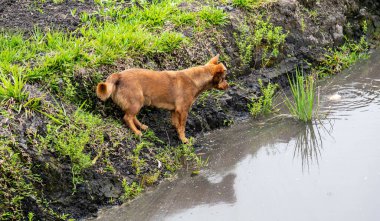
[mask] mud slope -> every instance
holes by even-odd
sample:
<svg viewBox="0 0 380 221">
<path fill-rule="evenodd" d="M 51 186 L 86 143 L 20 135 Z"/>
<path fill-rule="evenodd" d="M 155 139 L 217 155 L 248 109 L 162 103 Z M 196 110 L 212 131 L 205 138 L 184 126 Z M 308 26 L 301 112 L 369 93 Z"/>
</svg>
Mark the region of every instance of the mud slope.
<svg viewBox="0 0 380 221">
<path fill-rule="evenodd" d="M 296 66 L 302 66 L 306 70 L 319 65 L 323 60 L 328 48 L 338 47 L 345 42 L 345 37 L 355 40 L 366 34 L 369 41 L 380 36 L 380 3 L 376 0 L 361 1 L 357 0 L 323 0 L 319 1 L 299 0 L 280 0 L 274 3 L 263 5 L 254 9 L 245 9 L 228 4 L 216 3 L 215 7 L 227 13 L 227 23 L 220 26 L 212 26 L 202 30 L 174 28 L 192 41 L 169 53 L 157 53 L 145 55 L 131 54 L 110 64 L 76 69 L 69 80 L 76 83 L 76 100 L 73 102 L 62 97 L 60 91 L 68 87 L 65 80 L 58 77 L 57 90 L 53 90 L 41 80 L 28 83 L 25 88 L 29 95 L 29 100 L 36 98 L 43 110 L 31 111 L 31 106 L 19 105 L 13 100 L 9 100 L 1 106 L 0 125 L 0 140 L 20 156 L 20 162 L 29 166 L 32 173 L 38 175 L 41 179 L 32 179 L 25 181 L 34 185 L 37 195 L 44 199 L 43 203 L 27 193 L 23 200 L 21 208 L 25 218 L 30 211 L 39 219 L 48 220 L 55 220 L 59 214 L 71 214 L 60 218 L 81 218 L 95 213 L 99 207 L 121 203 L 121 198 L 125 191 L 122 183 L 142 182 L 158 172 L 158 177 L 151 184 L 155 184 L 174 173 L 170 168 L 162 167 L 157 161 L 158 152 L 167 146 L 176 146 L 180 144 L 174 129 L 170 125 L 167 111 L 145 108 L 138 117 L 153 130 L 157 137 L 147 134 L 145 140 L 150 143 L 142 148 L 138 158 L 145 162 L 138 172 L 135 166 L 137 160 L 130 158 L 141 141 L 133 136 L 125 126 L 119 123 L 123 114 L 110 100 L 103 104 L 95 97 L 94 88 L 99 81 L 104 79 L 111 73 L 132 67 L 139 67 L 160 70 L 168 69 L 172 70 L 185 68 L 205 63 L 213 54 L 220 53 L 222 59 L 229 71 L 229 81 L 233 82 L 230 89 L 224 93 L 212 92 L 202 95 L 193 106 L 187 122 L 187 135 L 196 137 L 208 131 L 227 126 L 249 116 L 247 104 L 251 99 L 260 96 L 259 77 L 265 82 L 273 82 L 285 87 L 287 83 L 287 74 L 293 74 Z M 76 29 L 84 26 L 79 17 L 71 15 L 75 10 L 77 15 L 82 12 L 94 13 L 100 7 L 92 1 L 67 1 L 57 4 L 52 1 L 16 0 L 0 0 L 0 28 L 4 31 L 18 31 L 25 32 L 25 36 L 31 36 L 35 26 L 42 30 L 64 30 L 82 36 Z M 49 149 L 40 149 L 43 140 L 50 144 L 56 142 L 50 137 L 52 116 L 62 116 L 58 130 L 73 131 L 87 139 L 88 144 L 84 145 L 84 152 L 94 159 L 94 164 L 80 172 L 84 182 L 78 182 L 73 193 L 73 183 L 72 160 Z M 282 28 L 282 33 L 287 34 L 284 42 L 279 49 L 278 56 L 267 57 L 259 47 L 252 52 L 251 56 L 244 57 L 242 46 L 247 36 L 254 34 L 258 18 Z M 101 117 L 102 122 L 78 119 L 77 109 L 85 102 L 84 111 Z M 180 3 L 180 10 L 198 11 L 203 2 Z M 362 24 L 365 19 L 368 31 L 364 33 Z M 121 3 L 119 7 L 130 7 L 130 3 Z M 195 147 L 200 148 L 203 144 L 196 143 Z M 4 158 L 10 156 L 1 152 Z"/>
</svg>

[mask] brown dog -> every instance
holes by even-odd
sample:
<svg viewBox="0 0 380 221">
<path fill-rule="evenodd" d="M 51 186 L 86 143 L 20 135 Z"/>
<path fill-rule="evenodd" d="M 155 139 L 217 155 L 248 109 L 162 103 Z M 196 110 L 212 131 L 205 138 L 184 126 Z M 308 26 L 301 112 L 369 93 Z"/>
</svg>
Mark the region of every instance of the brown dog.
<svg viewBox="0 0 380 221">
<path fill-rule="evenodd" d="M 196 99 L 202 92 L 213 88 L 221 90 L 226 90 L 229 86 L 226 80 L 227 69 L 222 63 L 218 64 L 219 54 L 213 58 L 205 65 L 178 71 L 155 71 L 143 69 L 128 69 L 119 73 L 111 74 L 106 81 L 98 84 L 96 92 L 98 96 L 103 102 L 111 96 L 113 101 L 125 112 L 124 120 L 133 132 L 141 137 L 142 133 L 137 127 L 145 131 L 148 127 L 140 122 L 136 117 L 138 113 L 143 106 L 152 106 L 169 110 L 171 111 L 172 124 L 176 129 L 180 139 L 184 144 L 189 141 L 185 136 L 185 127 L 189 109 Z"/>
</svg>

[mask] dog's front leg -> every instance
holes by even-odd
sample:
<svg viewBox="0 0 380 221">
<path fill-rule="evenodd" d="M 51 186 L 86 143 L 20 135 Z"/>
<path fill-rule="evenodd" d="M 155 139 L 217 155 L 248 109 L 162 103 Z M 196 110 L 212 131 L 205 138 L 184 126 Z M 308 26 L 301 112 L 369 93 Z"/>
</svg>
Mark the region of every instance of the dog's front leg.
<svg viewBox="0 0 380 221">
<path fill-rule="evenodd" d="M 139 127 L 140 129 L 145 131 L 146 130 L 148 129 L 148 126 L 144 124 L 141 123 L 137 118 L 136 116 L 134 119 L 134 122 L 135 126 Z"/>
<path fill-rule="evenodd" d="M 177 111 L 171 111 L 171 115 L 172 125 L 177 129 L 179 125 L 179 118 L 177 113 L 175 112 Z"/>
<path fill-rule="evenodd" d="M 188 111 L 187 110 L 184 110 L 180 111 L 176 111 L 174 112 L 174 116 L 172 116 L 172 122 L 174 117 L 175 118 L 173 123 L 177 130 L 178 136 L 179 134 L 179 139 L 184 143 L 188 143 L 188 140 L 185 135 L 185 129 L 188 113 Z"/>
<path fill-rule="evenodd" d="M 141 131 L 137 129 L 136 125 L 134 123 L 135 116 L 130 114 L 125 114 L 123 118 L 126 123 L 129 127 L 136 135 L 141 136 L 142 136 L 142 132 Z"/>
</svg>

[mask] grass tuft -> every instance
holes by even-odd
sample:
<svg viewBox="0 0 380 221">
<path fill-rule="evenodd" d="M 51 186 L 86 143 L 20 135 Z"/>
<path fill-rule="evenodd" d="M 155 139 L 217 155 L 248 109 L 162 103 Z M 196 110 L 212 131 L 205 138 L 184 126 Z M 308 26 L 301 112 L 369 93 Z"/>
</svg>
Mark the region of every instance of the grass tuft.
<svg viewBox="0 0 380 221">
<path fill-rule="evenodd" d="M 302 70 L 301 72 L 297 67 L 296 71 L 296 75 L 294 79 L 289 78 L 289 82 L 291 90 L 291 98 L 286 97 L 285 103 L 289 110 L 292 115 L 298 119 L 305 122 L 310 122 L 313 117 L 313 109 L 315 101 L 316 85 L 314 76 L 310 75 L 305 77 Z"/>
<path fill-rule="evenodd" d="M 139 183 L 133 182 L 129 184 L 127 183 L 126 179 L 123 179 L 122 184 L 123 190 L 124 188 L 124 193 L 122 197 L 123 200 L 126 200 L 135 198 L 137 196 L 143 191 L 143 187 L 138 184 Z"/>
<path fill-rule="evenodd" d="M 221 9 L 209 6 L 204 6 L 199 12 L 199 14 L 200 18 L 210 25 L 225 25 L 227 22 L 227 14 Z"/>
<path fill-rule="evenodd" d="M 0 69 L 0 100 L 4 100 L 8 99 L 13 98 L 17 101 L 22 101 L 27 97 L 27 93 L 24 91 L 24 87 L 26 82 L 23 76 L 22 75 L 22 68 L 21 68 L 17 66 L 11 65 L 4 69 Z M 10 74 L 5 74 L 4 72 L 8 72 Z"/>
<path fill-rule="evenodd" d="M 267 3 L 273 2 L 273 0 L 232 0 L 232 5 L 238 7 L 246 9 L 252 9 Z"/>
<path fill-rule="evenodd" d="M 103 136 L 102 131 L 98 129 L 102 124 L 103 121 L 99 118 L 95 116 L 78 109 L 71 118 L 65 115 L 65 110 L 60 110 L 60 113 L 56 113 L 55 115 L 40 111 L 46 116 L 50 118 L 54 123 L 47 125 L 47 132 L 45 137 L 39 136 L 40 143 L 41 141 L 39 148 L 49 149 L 50 150 L 58 153 L 63 161 L 66 157 L 70 160 L 71 166 L 73 188 L 74 192 L 76 189 L 76 185 L 83 182 L 81 172 L 94 164 L 97 158 L 91 159 L 90 154 L 85 153 L 86 146 L 94 148 L 103 143 Z M 100 155 L 100 152 L 96 154 Z"/>
<path fill-rule="evenodd" d="M 23 208 L 23 201 L 28 198 L 33 199 L 37 199 L 37 191 L 32 183 L 41 182 L 40 178 L 32 173 L 31 168 L 32 164 L 23 161 L 19 154 L 13 151 L 8 142 L 4 141 L 0 139 L 0 220 L 25 220 L 24 211 L 28 213 L 28 208 Z"/>
<path fill-rule="evenodd" d="M 353 64 L 360 59 L 364 59 L 368 58 L 368 49 L 369 47 L 367 42 L 365 36 L 362 36 L 359 42 L 356 42 L 348 40 L 343 45 L 336 49 L 328 49 L 328 53 L 326 54 L 324 59 L 321 64 L 316 70 L 319 77 L 325 77 L 330 75 L 339 73 L 343 70 L 349 67 Z"/>
<path fill-rule="evenodd" d="M 261 58 L 261 66 L 264 67 L 269 66 L 271 61 L 278 56 L 288 34 L 287 32 L 284 32 L 281 26 L 276 26 L 270 23 L 269 19 L 264 20 L 259 16 L 255 21 L 255 26 L 252 31 L 248 25 L 241 25 L 239 29 L 240 33 L 234 33 L 234 37 L 236 40 L 239 51 L 240 57 L 242 61 L 243 65 L 249 65 L 255 57 Z"/>
<path fill-rule="evenodd" d="M 193 26 L 197 19 L 202 20 L 199 12 L 184 12 L 178 9 L 179 0 L 166 0 L 160 1 L 147 2 L 139 6 L 133 3 L 131 7 L 123 8 L 109 1 L 102 1 L 97 12 L 92 13 L 82 12 L 78 15 L 83 23 L 74 33 L 66 33 L 59 31 L 45 31 L 35 28 L 29 37 L 25 37 L 22 33 L 0 33 L 0 74 L 1 82 L 0 95 L 3 100 L 13 97 L 20 101 L 23 97 L 22 88 L 25 82 L 32 83 L 37 81 L 46 85 L 55 93 L 67 100 L 80 105 L 84 100 L 77 90 L 80 86 L 77 81 L 75 73 L 86 68 L 96 68 L 103 65 L 109 65 L 126 56 L 149 56 L 161 53 L 171 53 L 189 41 L 186 37 L 178 31 L 165 26 L 172 24 L 179 26 Z M 207 20 L 201 24 L 219 24 L 224 22 L 225 15 L 222 10 L 212 8 L 202 11 L 203 18 Z M 16 73 L 7 69 L 11 68 L 22 70 Z"/>
<path fill-rule="evenodd" d="M 258 81 L 262 95 L 257 99 L 253 99 L 250 101 L 252 102 L 247 105 L 249 109 L 250 113 L 253 117 L 256 117 L 261 114 L 267 115 L 271 113 L 273 109 L 273 99 L 275 92 L 279 85 L 275 84 L 269 83 L 265 87 L 261 79 L 258 80 Z"/>
</svg>

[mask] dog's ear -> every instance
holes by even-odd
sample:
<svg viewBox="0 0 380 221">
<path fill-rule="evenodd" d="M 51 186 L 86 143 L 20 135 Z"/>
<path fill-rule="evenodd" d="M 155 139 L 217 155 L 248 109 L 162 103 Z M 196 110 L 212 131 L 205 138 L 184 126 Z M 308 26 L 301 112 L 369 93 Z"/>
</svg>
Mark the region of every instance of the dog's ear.
<svg viewBox="0 0 380 221">
<path fill-rule="evenodd" d="M 224 65 L 220 64 L 213 66 L 213 71 L 212 76 L 213 74 L 213 81 L 214 83 L 218 83 L 222 78 L 225 71 Z"/>
<path fill-rule="evenodd" d="M 219 56 L 219 54 L 218 54 L 210 60 L 207 64 L 216 64 L 214 65 L 218 64 Z"/>
<path fill-rule="evenodd" d="M 213 73 L 212 73 L 214 76 L 221 75 L 224 73 L 225 69 L 223 64 L 217 64 L 219 65 L 215 65 L 213 68 Z"/>
</svg>

